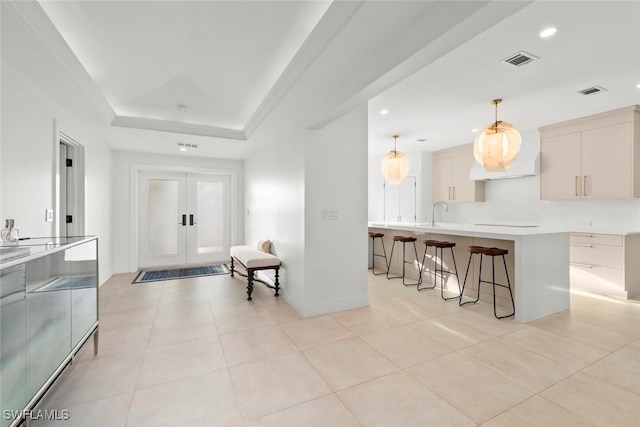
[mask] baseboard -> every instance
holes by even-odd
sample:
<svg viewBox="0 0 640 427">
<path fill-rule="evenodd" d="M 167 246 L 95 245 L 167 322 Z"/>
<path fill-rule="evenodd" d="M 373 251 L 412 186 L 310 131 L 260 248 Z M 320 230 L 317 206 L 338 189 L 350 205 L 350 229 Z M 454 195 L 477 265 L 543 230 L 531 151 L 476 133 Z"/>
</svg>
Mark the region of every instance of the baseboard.
<svg viewBox="0 0 640 427">
<path fill-rule="evenodd" d="M 357 308 L 365 307 L 369 305 L 369 297 L 367 293 L 363 295 L 319 301 L 315 301 L 304 305 L 304 310 L 303 317 L 309 317 Z"/>
</svg>

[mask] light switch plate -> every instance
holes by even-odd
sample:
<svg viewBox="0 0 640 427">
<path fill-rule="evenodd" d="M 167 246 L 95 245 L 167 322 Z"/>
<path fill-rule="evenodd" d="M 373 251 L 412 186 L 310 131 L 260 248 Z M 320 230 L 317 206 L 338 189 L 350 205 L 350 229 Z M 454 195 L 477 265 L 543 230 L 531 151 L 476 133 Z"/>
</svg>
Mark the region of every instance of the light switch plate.
<svg viewBox="0 0 640 427">
<path fill-rule="evenodd" d="M 48 222 L 53 222 L 53 209 L 46 209 L 45 214 L 45 221 Z"/>
<path fill-rule="evenodd" d="M 327 209 L 323 209 L 323 220 L 338 220 L 339 218 L 339 212 L 336 210 Z"/>
</svg>

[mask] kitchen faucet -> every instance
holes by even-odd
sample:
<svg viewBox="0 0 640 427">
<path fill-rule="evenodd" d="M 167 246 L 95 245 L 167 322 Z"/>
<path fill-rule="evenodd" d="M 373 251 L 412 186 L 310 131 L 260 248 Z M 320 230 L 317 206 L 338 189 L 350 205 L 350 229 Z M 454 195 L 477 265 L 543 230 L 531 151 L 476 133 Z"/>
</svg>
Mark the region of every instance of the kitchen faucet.
<svg viewBox="0 0 640 427">
<path fill-rule="evenodd" d="M 442 201 L 434 201 L 432 207 L 432 217 L 431 226 L 434 227 L 435 225 L 435 206 L 438 204 L 440 204 L 444 205 L 445 211 L 448 212 L 448 207 L 446 202 Z"/>
</svg>

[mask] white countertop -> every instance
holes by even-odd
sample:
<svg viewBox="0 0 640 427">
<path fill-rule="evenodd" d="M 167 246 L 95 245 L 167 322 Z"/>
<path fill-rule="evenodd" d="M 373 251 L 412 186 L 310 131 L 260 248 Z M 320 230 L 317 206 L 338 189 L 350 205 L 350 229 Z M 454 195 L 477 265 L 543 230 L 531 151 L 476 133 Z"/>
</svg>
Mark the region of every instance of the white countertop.
<svg viewBox="0 0 640 427">
<path fill-rule="evenodd" d="M 369 228 L 400 230 L 421 233 L 437 233 L 455 235 L 471 235 L 479 237 L 485 237 L 509 239 L 525 236 L 559 233 L 575 233 L 598 234 L 627 235 L 640 234 L 640 230 L 605 229 L 601 229 L 589 227 L 580 228 L 574 227 L 570 228 L 558 226 L 538 226 L 534 224 L 495 224 L 483 223 L 479 224 L 443 223 L 436 222 L 433 228 L 430 223 L 380 222 L 368 222 Z"/>
</svg>

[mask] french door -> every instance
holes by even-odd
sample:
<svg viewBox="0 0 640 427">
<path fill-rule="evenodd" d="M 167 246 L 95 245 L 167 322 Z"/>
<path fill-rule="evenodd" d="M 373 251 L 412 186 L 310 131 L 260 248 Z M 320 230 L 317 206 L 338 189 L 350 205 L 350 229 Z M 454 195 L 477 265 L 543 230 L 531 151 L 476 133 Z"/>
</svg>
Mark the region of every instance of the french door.
<svg viewBox="0 0 640 427">
<path fill-rule="evenodd" d="M 139 209 L 139 267 L 150 267 L 208 263 L 227 261 L 229 251 L 231 230 L 230 217 L 230 175 L 165 172 L 140 172 L 139 187 L 140 200 Z"/>
</svg>

